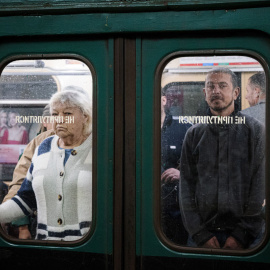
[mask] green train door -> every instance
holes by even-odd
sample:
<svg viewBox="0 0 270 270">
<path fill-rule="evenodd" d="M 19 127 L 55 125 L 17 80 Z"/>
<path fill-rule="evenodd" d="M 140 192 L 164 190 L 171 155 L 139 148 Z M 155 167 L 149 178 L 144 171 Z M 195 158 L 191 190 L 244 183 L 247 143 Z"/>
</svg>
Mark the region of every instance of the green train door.
<svg viewBox="0 0 270 270">
<path fill-rule="evenodd" d="M 137 64 L 136 115 L 136 244 L 136 256 L 141 269 L 178 269 L 182 266 L 191 269 L 204 266 L 213 268 L 226 267 L 230 265 L 240 265 L 252 269 L 258 261 L 262 267 L 268 262 L 266 255 L 269 251 L 268 234 L 267 230 L 257 249 L 234 250 L 214 249 L 208 250 L 204 248 L 187 246 L 187 236 L 182 234 L 183 239 L 176 239 L 177 229 L 166 233 L 166 220 L 163 220 L 163 201 L 174 192 L 174 188 L 178 189 L 179 184 L 163 189 L 164 183 L 161 179 L 162 153 L 160 121 L 161 121 L 162 92 L 166 88 L 171 91 L 167 97 L 167 109 L 175 121 L 195 124 L 208 118 L 196 118 L 196 116 L 207 116 L 205 98 L 203 91 L 206 76 L 208 71 L 216 67 L 230 68 L 236 73 L 241 91 L 237 102 L 241 111 L 246 108 L 245 102 L 247 78 L 255 73 L 262 72 L 269 76 L 268 64 L 270 60 L 269 31 L 261 32 L 255 31 L 260 26 L 255 23 L 245 27 L 253 27 L 254 31 L 239 31 L 235 29 L 239 26 L 236 22 L 242 21 L 244 16 L 250 16 L 253 11 L 259 16 L 254 10 L 242 10 L 241 12 L 227 15 L 225 11 L 204 11 L 200 14 L 205 20 L 196 28 L 197 32 L 192 32 L 194 24 L 190 22 L 197 16 L 191 12 L 167 14 L 162 17 L 161 21 L 166 20 L 171 23 L 168 27 L 175 30 L 169 34 L 159 33 L 159 39 L 154 35 L 142 36 L 136 40 Z M 235 21 L 235 25 L 231 25 L 227 31 L 221 31 L 224 27 L 226 16 L 230 16 L 231 20 Z M 218 21 L 219 25 L 212 32 L 204 31 L 209 23 Z M 266 189 L 262 191 L 266 194 L 268 180 L 265 179 Z M 178 25 L 178 32 L 174 27 L 173 22 Z M 266 135 L 266 143 L 268 143 L 268 136 Z M 183 25 L 176 22 L 182 21 Z M 217 17 L 223 15 L 222 19 Z M 184 228 L 179 225 L 180 230 Z"/>
<path fill-rule="evenodd" d="M 22 153 L 28 141 L 36 136 L 36 128 L 44 107 L 48 102 L 52 94 L 67 87 L 76 85 L 88 91 L 92 104 L 92 131 L 93 135 L 92 164 L 92 195 L 92 203 L 84 208 L 92 213 L 92 221 L 91 228 L 87 236 L 78 241 L 55 241 L 19 240 L 5 232 L 5 226 L 2 230 L 2 236 L 0 240 L 2 264 L 6 262 L 17 265 L 18 261 L 17 256 L 25 256 L 24 265 L 30 267 L 41 262 L 48 266 L 66 263 L 75 268 L 79 265 L 84 265 L 91 262 L 92 266 L 97 269 L 107 269 L 112 266 L 113 246 L 113 157 L 114 121 L 113 116 L 114 106 L 113 102 L 114 68 L 114 44 L 112 39 L 83 36 L 56 36 L 57 29 L 51 27 L 45 38 L 42 31 L 39 36 L 30 31 L 31 40 L 26 36 L 18 37 L 15 30 L 10 33 L 5 32 L 0 39 L 1 85 L 1 111 L 8 113 L 12 110 L 16 110 L 18 118 L 27 135 L 27 140 L 19 143 L 21 148 L 13 145 L 0 144 L 1 158 L 1 184 L 9 185 L 12 178 L 12 174 L 19 156 L 17 153 Z M 37 23 L 38 17 L 27 17 L 22 27 L 18 31 L 28 31 L 33 24 Z M 49 24 L 50 16 L 44 16 L 45 24 Z M 67 258 L 64 263 L 61 258 Z"/>
</svg>

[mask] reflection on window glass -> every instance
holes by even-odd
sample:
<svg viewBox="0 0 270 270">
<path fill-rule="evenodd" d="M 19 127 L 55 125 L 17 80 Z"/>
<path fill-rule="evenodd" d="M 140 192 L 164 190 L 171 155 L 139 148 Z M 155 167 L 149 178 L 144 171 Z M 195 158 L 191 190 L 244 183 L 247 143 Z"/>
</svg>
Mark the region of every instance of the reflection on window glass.
<svg viewBox="0 0 270 270">
<path fill-rule="evenodd" d="M 242 56 L 212 56 L 207 57 L 185 57 L 177 58 L 168 63 L 163 72 L 161 83 L 161 214 L 162 230 L 167 239 L 178 245 L 193 247 L 240 250 L 253 248 L 262 242 L 265 231 L 265 219 L 264 215 L 265 199 L 265 162 L 264 158 L 265 130 L 265 101 L 266 83 L 264 70 L 257 60 Z"/>
<path fill-rule="evenodd" d="M 53 240 L 71 241 L 80 239 L 90 230 L 92 219 L 92 76 L 90 70 L 83 62 L 71 59 L 43 60 L 20 60 L 12 62 L 5 67 L 0 78 L 0 199 L 2 203 L 0 207 L 0 220 L 7 234 L 13 238 L 24 239 Z"/>
</svg>

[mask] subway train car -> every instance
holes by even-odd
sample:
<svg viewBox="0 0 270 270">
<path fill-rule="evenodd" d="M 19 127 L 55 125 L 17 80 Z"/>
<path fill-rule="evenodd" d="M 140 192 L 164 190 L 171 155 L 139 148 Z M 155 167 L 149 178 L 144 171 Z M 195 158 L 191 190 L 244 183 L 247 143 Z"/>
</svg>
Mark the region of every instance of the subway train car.
<svg viewBox="0 0 270 270">
<path fill-rule="evenodd" d="M 4 269 L 99 269 L 127 270 L 212 269 L 268 269 L 270 262 L 269 215 L 268 201 L 270 196 L 268 163 L 269 127 L 270 25 L 270 2 L 266 0 L 189 0 L 148 1 L 80 0 L 76 1 L 56 0 L 7 1 L 0 0 L 0 198 L 2 203 L 12 185 L 15 168 L 28 143 L 38 135 L 45 118 L 43 111 L 53 94 L 69 89 L 87 92 L 92 116 L 92 152 L 88 154 L 92 160 L 91 190 L 88 195 L 88 204 L 78 207 L 92 216 L 90 229 L 78 239 L 64 241 L 66 230 L 61 240 L 50 239 L 40 240 L 36 236 L 36 220 L 39 216 L 39 208 L 33 210 L 28 227 L 32 237 L 25 239 L 19 235 L 20 224 L 1 222 L 0 235 L 0 266 Z M 186 143 L 188 134 L 197 124 L 212 125 L 206 98 L 208 72 L 215 68 L 233 71 L 235 78 L 232 84 L 235 89 L 233 99 L 234 108 L 241 111 L 253 106 L 249 99 L 250 77 L 258 73 L 265 75 L 263 97 L 260 102 L 264 104 L 263 118 L 262 122 L 246 116 L 237 119 L 239 128 L 245 131 L 249 120 L 255 122 L 257 127 L 243 148 L 243 141 L 247 141 L 245 132 L 238 134 L 233 143 L 237 146 L 226 153 L 227 163 L 222 163 L 219 182 L 207 171 L 212 155 L 221 156 L 222 146 L 214 153 L 212 138 L 201 138 L 209 141 L 210 154 L 202 159 L 209 186 L 201 186 L 201 192 L 181 189 L 184 177 L 179 166 L 180 156 L 176 152 L 179 148 L 172 142 L 163 142 L 163 113 L 172 116 L 170 121 L 178 128 L 182 124 L 187 126 L 185 133 L 175 138 L 181 145 Z M 192 235 L 195 224 L 204 229 L 203 219 L 198 220 L 199 211 L 202 207 L 203 215 L 212 226 L 217 220 L 215 213 L 229 209 L 223 216 L 222 224 L 232 223 L 242 234 L 234 239 L 237 246 L 229 248 L 226 244 L 214 248 L 193 242 L 201 236 L 198 230 Z M 162 181 L 164 151 L 168 150 L 178 164 L 174 168 L 180 174 L 175 181 Z M 232 152 L 238 159 L 229 162 L 247 169 L 242 171 L 243 186 L 236 186 L 234 179 L 235 173 L 228 164 Z M 215 195 L 211 193 L 215 185 L 219 191 L 224 174 L 230 186 Z M 65 216 L 61 218 L 52 213 L 57 226 L 61 228 L 69 217 Z M 230 124 L 231 118 L 215 116 L 214 123 Z M 194 197 L 194 204 L 187 206 L 183 203 L 189 191 Z M 60 202 L 65 203 L 72 199 L 56 193 Z M 182 211 L 193 212 L 194 218 L 189 219 Z M 200 199 L 204 202 L 201 208 L 194 208 Z M 197 177 L 195 166 L 187 169 Z M 223 232 L 223 226 L 216 225 L 215 230 Z M 13 130 L 20 130 L 19 134 L 11 136 Z M 237 211 L 242 213 L 236 220 L 234 215 Z M 211 197 L 219 206 L 211 205 Z"/>
</svg>

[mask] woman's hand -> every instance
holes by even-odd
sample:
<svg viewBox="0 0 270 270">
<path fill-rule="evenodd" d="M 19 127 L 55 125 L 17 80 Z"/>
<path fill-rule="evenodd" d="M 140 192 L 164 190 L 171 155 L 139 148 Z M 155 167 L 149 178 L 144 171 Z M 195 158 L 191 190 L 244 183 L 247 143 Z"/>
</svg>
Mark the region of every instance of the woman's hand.
<svg viewBox="0 0 270 270">
<path fill-rule="evenodd" d="M 19 226 L 18 231 L 19 229 L 19 239 L 24 239 L 22 240 L 31 239 L 31 234 L 28 228 L 28 225 L 21 225 L 23 226 Z"/>
</svg>

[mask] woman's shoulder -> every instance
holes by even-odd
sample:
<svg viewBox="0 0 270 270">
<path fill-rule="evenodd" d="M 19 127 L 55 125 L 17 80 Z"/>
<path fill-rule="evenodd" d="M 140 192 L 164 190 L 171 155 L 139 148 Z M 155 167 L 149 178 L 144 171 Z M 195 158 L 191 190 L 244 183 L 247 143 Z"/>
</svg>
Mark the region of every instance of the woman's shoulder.
<svg viewBox="0 0 270 270">
<path fill-rule="evenodd" d="M 55 135 L 55 134 L 53 130 L 47 130 L 49 131 L 45 131 L 39 134 L 35 137 L 34 136 L 33 141 L 36 145 L 37 146 L 41 144 L 45 139 L 53 135 Z"/>
<path fill-rule="evenodd" d="M 38 147 L 37 155 L 40 156 L 38 155 L 44 154 L 51 151 L 51 148 L 53 140 L 56 138 L 56 135 L 51 135 L 53 136 L 50 136 L 43 140 Z"/>
</svg>

